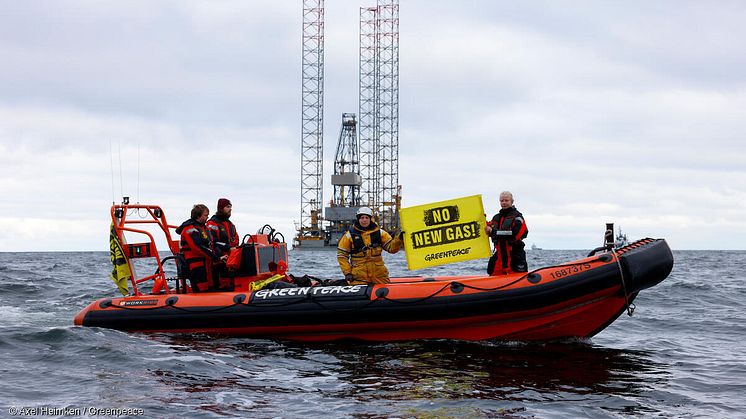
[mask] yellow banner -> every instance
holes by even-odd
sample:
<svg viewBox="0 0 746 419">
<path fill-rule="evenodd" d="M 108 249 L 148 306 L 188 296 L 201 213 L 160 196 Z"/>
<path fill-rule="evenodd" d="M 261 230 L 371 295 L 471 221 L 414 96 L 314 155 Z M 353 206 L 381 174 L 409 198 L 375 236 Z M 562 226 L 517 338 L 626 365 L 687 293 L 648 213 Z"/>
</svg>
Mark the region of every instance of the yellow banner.
<svg viewBox="0 0 746 419">
<path fill-rule="evenodd" d="M 123 250 L 122 245 L 116 233 L 115 227 L 112 221 L 110 229 L 110 257 L 113 265 L 113 269 L 110 276 L 122 294 L 126 296 L 129 292 L 128 287 L 128 282 L 132 276 L 127 258 Z"/>
<path fill-rule="evenodd" d="M 400 209 L 401 228 L 405 233 L 404 245 L 409 269 L 417 269 L 474 259 L 490 257 L 491 253 L 488 236 L 483 232 L 486 223 L 481 194 L 466 197 Z"/>
</svg>

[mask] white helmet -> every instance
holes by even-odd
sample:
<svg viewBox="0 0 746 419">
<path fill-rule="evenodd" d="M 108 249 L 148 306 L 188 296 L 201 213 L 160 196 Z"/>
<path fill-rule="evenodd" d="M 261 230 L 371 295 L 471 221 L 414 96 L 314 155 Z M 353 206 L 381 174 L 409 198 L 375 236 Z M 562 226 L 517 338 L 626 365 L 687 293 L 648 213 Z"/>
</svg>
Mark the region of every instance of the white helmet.
<svg viewBox="0 0 746 419">
<path fill-rule="evenodd" d="M 371 218 L 373 217 L 373 213 L 371 209 L 368 207 L 360 207 L 357 212 L 356 214 L 356 218 L 358 218 L 362 215 L 365 215 Z"/>
</svg>

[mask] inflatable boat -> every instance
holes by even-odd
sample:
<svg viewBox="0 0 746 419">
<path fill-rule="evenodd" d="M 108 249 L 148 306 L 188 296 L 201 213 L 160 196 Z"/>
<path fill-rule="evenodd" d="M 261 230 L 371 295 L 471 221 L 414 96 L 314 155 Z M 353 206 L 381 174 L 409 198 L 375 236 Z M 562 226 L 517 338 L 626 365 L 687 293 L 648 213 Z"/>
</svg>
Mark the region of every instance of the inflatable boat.
<svg viewBox="0 0 746 419">
<path fill-rule="evenodd" d="M 304 341 L 328 341 L 344 339 L 391 341 L 420 339 L 501 340 L 547 340 L 590 337 L 600 332 L 626 311 L 631 316 L 638 293 L 663 281 L 673 268 L 673 255 L 665 240 L 646 238 L 617 249 L 612 245 L 594 250 L 585 258 L 524 273 L 499 276 L 471 275 L 440 277 L 416 277 L 392 278 L 390 284 L 366 285 L 349 285 L 286 274 L 287 248 L 283 240 L 272 231 L 244 238 L 240 268 L 233 275 L 234 284 L 231 291 L 192 292 L 182 273 L 168 279 L 151 234 L 128 226 L 127 214 L 134 210 L 150 214 L 151 221 L 136 220 L 131 222 L 156 224 L 165 233 L 174 258 L 178 260 L 178 242 L 171 240 L 171 228 L 159 207 L 123 204 L 112 206 L 113 231 L 121 237 L 123 231 L 144 233 L 151 241 L 121 245 L 128 258 L 148 257 L 155 260 L 157 267 L 154 275 L 131 279 L 133 293 L 120 298 L 103 298 L 88 305 L 74 318 L 75 325 L 108 328 L 132 332 L 200 333 Z M 291 285 L 269 289 L 256 285 L 279 280 Z M 153 284 L 149 292 L 145 291 L 145 281 Z"/>
</svg>

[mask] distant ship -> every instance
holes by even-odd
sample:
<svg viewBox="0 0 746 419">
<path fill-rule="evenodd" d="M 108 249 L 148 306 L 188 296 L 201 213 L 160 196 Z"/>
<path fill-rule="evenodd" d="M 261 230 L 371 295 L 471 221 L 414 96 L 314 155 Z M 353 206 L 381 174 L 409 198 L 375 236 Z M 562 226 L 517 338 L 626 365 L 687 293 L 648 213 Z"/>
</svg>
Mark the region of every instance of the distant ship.
<svg viewBox="0 0 746 419">
<path fill-rule="evenodd" d="M 538 247 L 534 244 L 531 245 L 531 250 L 542 250 L 542 248 Z"/>
<path fill-rule="evenodd" d="M 620 248 L 625 246 L 629 244 L 629 241 L 626 234 L 622 233 L 621 228 L 619 228 L 617 234 L 615 238 L 614 245 L 615 248 Z"/>
</svg>

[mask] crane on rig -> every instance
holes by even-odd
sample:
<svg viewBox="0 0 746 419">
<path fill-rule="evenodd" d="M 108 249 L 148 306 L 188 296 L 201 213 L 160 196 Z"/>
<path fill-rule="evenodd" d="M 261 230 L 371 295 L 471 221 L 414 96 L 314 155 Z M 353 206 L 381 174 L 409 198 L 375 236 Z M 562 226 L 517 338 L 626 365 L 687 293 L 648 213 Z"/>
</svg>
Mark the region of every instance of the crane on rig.
<svg viewBox="0 0 746 419">
<path fill-rule="evenodd" d="M 334 191 L 330 205 L 324 209 L 325 219 L 328 223 L 325 228 L 326 246 L 332 246 L 336 247 L 340 239 L 356 219 L 356 212 L 361 206 L 361 200 L 360 189 L 363 183 L 359 170 L 359 147 L 357 139 L 357 124 L 356 113 L 343 113 L 342 118 L 342 123 L 335 156 L 334 171 L 331 180 Z"/>
</svg>

